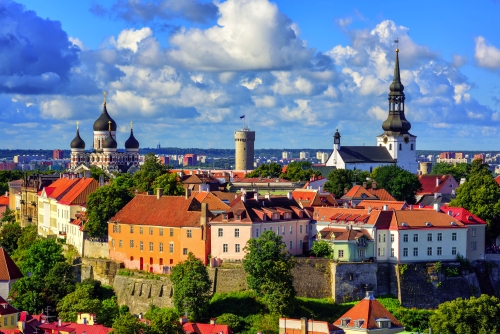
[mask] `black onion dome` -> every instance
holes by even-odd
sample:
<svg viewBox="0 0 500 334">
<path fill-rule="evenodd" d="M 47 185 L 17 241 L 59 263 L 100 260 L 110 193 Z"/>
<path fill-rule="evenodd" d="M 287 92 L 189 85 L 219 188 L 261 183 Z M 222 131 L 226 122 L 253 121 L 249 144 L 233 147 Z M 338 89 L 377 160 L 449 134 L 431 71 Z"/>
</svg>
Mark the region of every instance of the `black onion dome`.
<svg viewBox="0 0 500 334">
<path fill-rule="evenodd" d="M 94 122 L 93 129 L 95 131 L 108 131 L 109 127 L 109 122 L 111 122 L 111 131 L 115 131 L 117 130 L 117 126 L 115 121 L 110 117 L 107 111 L 106 104 L 104 104 L 102 113 L 98 119 Z"/>
<path fill-rule="evenodd" d="M 128 149 L 138 149 L 139 147 L 139 143 L 136 139 L 133 134 L 133 129 L 131 129 L 131 132 L 129 137 L 125 143 L 125 148 Z"/>
<path fill-rule="evenodd" d="M 72 149 L 85 149 L 85 143 L 82 139 L 79 134 L 79 130 L 77 129 L 75 138 L 72 140 L 70 145 Z"/>
<path fill-rule="evenodd" d="M 102 147 L 107 149 L 112 148 L 116 149 L 117 148 L 117 144 L 116 140 L 112 137 L 111 132 L 108 132 L 108 135 L 104 141 L 102 145 Z"/>
</svg>

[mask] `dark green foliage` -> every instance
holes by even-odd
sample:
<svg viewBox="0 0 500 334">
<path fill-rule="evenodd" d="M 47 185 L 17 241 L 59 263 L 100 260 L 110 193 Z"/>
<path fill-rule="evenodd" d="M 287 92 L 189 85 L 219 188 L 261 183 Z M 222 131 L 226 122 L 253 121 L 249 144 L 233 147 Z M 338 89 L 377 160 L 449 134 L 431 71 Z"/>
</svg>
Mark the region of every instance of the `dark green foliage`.
<svg viewBox="0 0 500 334">
<path fill-rule="evenodd" d="M 100 312 L 97 315 L 97 320 L 99 324 L 102 324 L 107 327 L 112 327 L 114 322 L 120 315 L 120 309 L 116 301 L 116 296 L 108 299 L 102 300 Z"/>
<path fill-rule="evenodd" d="M 144 159 L 144 164 L 140 166 L 139 170 L 133 176 L 135 180 L 136 185 L 139 191 L 144 192 L 155 190 L 153 188 L 153 182 L 160 176 L 168 172 L 168 166 L 162 164 L 157 158 L 154 153 L 147 153 Z"/>
<path fill-rule="evenodd" d="M 10 209 L 7 207 L 5 211 L 3 212 L 0 220 L 2 224 L 1 225 L 7 224 L 10 223 L 14 223 L 16 219 L 15 215 L 15 211 Z"/>
<path fill-rule="evenodd" d="M 319 176 L 322 174 L 318 171 L 313 169 L 312 163 L 307 161 L 295 161 L 288 164 L 285 173 L 281 175 L 282 178 L 296 182 L 297 181 L 309 181 L 313 175 Z"/>
<path fill-rule="evenodd" d="M 92 166 L 90 170 L 90 176 L 99 182 L 101 177 L 103 178 L 103 181 L 108 181 L 109 179 L 109 177 L 104 170 L 98 167 L 94 166 Z"/>
<path fill-rule="evenodd" d="M 333 250 L 331 243 L 327 241 L 323 240 L 320 240 L 315 242 L 314 241 L 311 251 L 316 257 L 331 257 Z"/>
<path fill-rule="evenodd" d="M 10 255 L 13 255 L 15 251 L 18 247 L 18 240 L 22 234 L 22 230 L 19 224 L 15 223 L 8 223 L 2 225 L 2 229 L 0 232 L 0 247 L 3 247 L 6 252 Z"/>
<path fill-rule="evenodd" d="M 10 291 L 9 296 L 11 299 L 11 304 L 20 310 L 28 311 L 31 314 L 37 314 L 42 308 L 46 306 L 42 283 L 41 281 L 33 277 L 29 277 L 25 276 L 17 280 L 13 285 Z"/>
<path fill-rule="evenodd" d="M 379 188 L 382 188 L 389 192 L 397 201 L 405 201 L 409 204 L 414 204 L 416 200 L 415 197 L 416 192 L 422 188 L 417 176 L 407 171 L 396 165 L 376 167 L 372 173 L 372 179 L 376 180 Z"/>
<path fill-rule="evenodd" d="M 0 193 L 1 195 L 5 194 L 5 192 L 9 191 L 8 182 L 15 180 L 23 179 L 22 178 L 22 172 L 17 170 L 3 170 L 5 171 L 0 171 Z"/>
<path fill-rule="evenodd" d="M 22 263 L 26 260 L 27 256 L 28 249 L 39 239 L 36 228 L 36 225 L 30 225 L 21 229 L 21 235 L 17 241 L 17 247 L 16 251 L 12 254 L 10 254 L 12 258 L 20 268 Z"/>
<path fill-rule="evenodd" d="M 60 262 L 64 262 L 65 258 L 62 254 L 62 247 L 53 239 L 45 239 L 41 240 L 38 240 L 30 246 L 27 252 L 27 259 L 22 263 L 20 268 L 24 275 L 31 273 L 31 276 L 35 277 L 38 279 L 43 279 L 56 264 Z"/>
<path fill-rule="evenodd" d="M 206 268 L 201 261 L 190 252 L 186 261 L 181 262 L 172 269 L 171 280 L 174 286 L 174 305 L 179 313 L 188 312 L 190 319 L 197 321 L 203 317 L 208 306 L 210 298 L 210 292 L 212 283 L 210 279 Z"/>
<path fill-rule="evenodd" d="M 244 325 L 243 318 L 234 314 L 230 313 L 225 313 L 217 317 L 217 324 L 221 324 L 228 325 L 234 333 L 238 333 L 242 330 Z"/>
<path fill-rule="evenodd" d="M 354 171 L 347 169 L 337 169 L 330 172 L 328 176 L 328 181 L 324 184 L 324 189 L 329 192 L 335 196 L 335 198 L 339 198 L 343 196 L 345 189 L 349 190 L 352 186 L 354 181 Z"/>
<path fill-rule="evenodd" d="M 247 280 L 249 287 L 265 300 L 266 305 L 273 314 L 282 315 L 288 314 L 293 311 L 294 303 L 295 291 L 293 287 L 293 277 L 291 274 L 291 270 L 295 264 L 292 258 L 288 253 L 281 237 L 276 235 L 271 231 L 265 231 L 256 239 L 249 239 L 244 249 L 246 253 L 245 257 L 243 261 L 243 266 L 247 275 Z"/>
<path fill-rule="evenodd" d="M 125 314 L 120 316 L 114 321 L 113 326 L 113 331 L 110 333 L 117 334 L 139 334 L 148 333 L 148 326 L 143 323 L 138 321 L 138 318 L 128 313 Z"/>
<path fill-rule="evenodd" d="M 144 314 L 145 319 L 150 320 L 150 324 L 148 330 L 148 334 L 162 334 L 166 333 L 171 334 L 184 334 L 184 331 L 179 321 L 179 315 L 174 309 L 166 308 L 159 308 L 151 305 L 149 310 Z"/>
<path fill-rule="evenodd" d="M 250 173 L 246 174 L 246 177 L 277 178 L 281 176 L 282 171 L 282 167 L 281 165 L 277 163 L 272 162 L 269 164 L 262 164 L 255 169 Z"/>
<path fill-rule="evenodd" d="M 153 185 L 153 189 L 163 188 L 164 195 L 170 195 L 175 196 L 184 195 L 184 188 L 182 184 L 178 179 L 177 174 L 173 173 L 168 173 L 161 175 L 154 180 Z"/>
<path fill-rule="evenodd" d="M 76 282 L 76 277 L 74 273 L 74 267 L 66 262 L 58 262 L 51 268 L 47 274 L 44 279 L 44 285 L 43 290 L 45 295 L 45 299 L 48 306 L 55 308 L 58 302 L 65 296 L 70 293 L 74 291 Z"/>
<path fill-rule="evenodd" d="M 108 220 L 112 217 L 128 203 L 132 198 L 132 196 L 128 189 L 123 188 L 111 185 L 107 185 L 99 188 L 93 193 L 88 196 L 86 213 L 89 221 L 85 224 L 85 228 L 88 232 L 90 236 L 97 237 L 106 236 L 108 232 Z"/>
<path fill-rule="evenodd" d="M 457 182 L 460 182 L 461 178 L 466 178 L 469 173 L 471 168 L 471 164 L 464 163 L 460 163 L 455 165 L 446 163 L 438 163 L 433 165 L 432 172 L 433 175 L 442 175 L 451 174 Z"/>
<path fill-rule="evenodd" d="M 479 334 L 500 333 L 500 300 L 496 297 L 482 294 L 479 298 L 473 297 L 466 299 L 458 298 L 458 299 L 440 304 L 437 310 L 430 318 L 430 323 L 434 333 L 469 334 Z"/>
</svg>

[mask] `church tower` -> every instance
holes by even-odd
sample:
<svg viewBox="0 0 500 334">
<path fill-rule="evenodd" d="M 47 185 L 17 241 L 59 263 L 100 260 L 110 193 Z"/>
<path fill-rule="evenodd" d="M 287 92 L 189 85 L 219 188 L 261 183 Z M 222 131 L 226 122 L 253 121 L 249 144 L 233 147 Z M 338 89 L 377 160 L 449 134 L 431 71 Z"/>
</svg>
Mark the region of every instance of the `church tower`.
<svg viewBox="0 0 500 334">
<path fill-rule="evenodd" d="M 236 131 L 234 135 L 235 143 L 235 170 L 241 170 L 250 171 L 254 169 L 254 153 L 255 131 L 251 131 L 246 125 L 240 131 Z"/>
<path fill-rule="evenodd" d="M 388 107 L 389 109 L 388 118 L 383 122 L 382 127 L 385 132 L 377 137 L 377 145 L 386 148 L 398 166 L 415 174 L 418 168 L 416 158 L 416 136 L 409 133 L 412 125 L 405 119 L 405 100 L 404 87 L 400 80 L 399 57 L 399 50 L 397 47 L 393 81 L 390 87 L 390 92 L 388 96 Z"/>
</svg>

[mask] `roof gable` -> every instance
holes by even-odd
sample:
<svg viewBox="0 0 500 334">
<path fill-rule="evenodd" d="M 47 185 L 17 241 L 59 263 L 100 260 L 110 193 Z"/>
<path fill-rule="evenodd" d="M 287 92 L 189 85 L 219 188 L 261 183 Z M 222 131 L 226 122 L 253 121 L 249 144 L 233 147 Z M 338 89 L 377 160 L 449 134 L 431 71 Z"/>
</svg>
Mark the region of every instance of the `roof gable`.
<svg viewBox="0 0 500 334">
<path fill-rule="evenodd" d="M 451 183 L 458 187 L 458 184 L 451 174 L 443 175 L 434 175 L 426 174 L 424 175 L 419 175 L 418 178 L 422 186 L 421 190 L 416 193 L 420 195 L 424 194 L 428 194 L 441 193 L 444 189 L 442 188 Z"/>
<path fill-rule="evenodd" d="M 99 185 L 95 179 L 91 178 L 83 178 L 77 183 L 65 194 L 63 196 L 58 202 L 61 204 L 70 205 L 77 205 L 75 204 L 85 205 L 87 200 L 88 195 L 92 193 L 97 189 Z"/>
<path fill-rule="evenodd" d="M 23 275 L 17 266 L 14 262 L 10 257 L 3 247 L 0 247 L 0 280 L 4 281 L 8 281 L 21 278 L 23 277 Z"/>
</svg>

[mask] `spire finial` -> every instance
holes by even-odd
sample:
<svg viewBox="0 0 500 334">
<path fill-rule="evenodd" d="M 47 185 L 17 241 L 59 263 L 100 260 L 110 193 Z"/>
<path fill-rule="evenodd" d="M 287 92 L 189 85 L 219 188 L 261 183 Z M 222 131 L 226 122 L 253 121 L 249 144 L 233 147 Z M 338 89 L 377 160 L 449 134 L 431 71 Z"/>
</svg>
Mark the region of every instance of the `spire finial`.
<svg viewBox="0 0 500 334">
<path fill-rule="evenodd" d="M 106 100 L 107 92 L 103 92 L 104 100 L 104 105 L 106 105 Z"/>
<path fill-rule="evenodd" d="M 79 128 L 79 121 L 76 121 L 76 129 L 78 132 Z"/>
<path fill-rule="evenodd" d="M 130 124 L 130 128 L 132 131 L 133 127 L 133 123 L 131 120 Z"/>
<path fill-rule="evenodd" d="M 108 122 L 108 127 L 109 133 L 111 130 L 111 123 L 113 122 L 109 121 Z"/>
<path fill-rule="evenodd" d="M 393 41 L 396 43 L 396 51 L 398 54 L 399 50 L 398 46 L 399 44 L 399 40 L 397 37 L 396 40 Z"/>
</svg>

